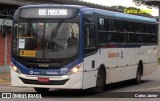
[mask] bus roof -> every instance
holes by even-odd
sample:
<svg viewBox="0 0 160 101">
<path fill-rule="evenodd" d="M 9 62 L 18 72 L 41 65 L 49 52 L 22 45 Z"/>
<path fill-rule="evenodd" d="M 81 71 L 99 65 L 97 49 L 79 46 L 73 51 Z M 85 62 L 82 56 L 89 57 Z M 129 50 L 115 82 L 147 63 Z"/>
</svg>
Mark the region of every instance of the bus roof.
<svg viewBox="0 0 160 101">
<path fill-rule="evenodd" d="M 100 14 L 112 17 L 120 18 L 121 19 L 132 20 L 141 21 L 154 23 L 158 21 L 154 18 L 146 17 L 137 15 L 127 14 L 119 12 L 112 11 L 99 9 L 95 8 L 86 7 L 86 6 L 77 5 L 73 5 L 59 4 L 43 4 L 41 5 L 30 5 L 19 7 L 22 8 L 29 8 L 34 7 L 32 8 L 45 7 L 53 7 L 51 6 L 58 7 L 63 7 L 76 8 L 81 9 L 79 10 L 84 11 L 89 10 L 95 14 Z"/>
<path fill-rule="evenodd" d="M 77 8 L 82 9 L 83 8 L 87 8 L 87 7 L 79 5 L 73 5 L 59 4 L 42 4 L 40 5 L 27 5 L 19 7 L 21 8 L 33 8 L 31 7 L 35 8 L 42 7 L 47 7 L 45 8 L 49 7 L 53 7 L 51 6 L 56 7 L 64 7 Z"/>
<path fill-rule="evenodd" d="M 117 12 L 105 10 L 103 10 L 97 9 L 93 11 L 96 13 L 106 15 L 112 17 L 120 18 L 121 19 L 132 20 L 141 21 L 154 23 L 157 22 L 156 18 L 144 17 L 145 16 L 136 15 L 128 14 Z"/>
</svg>

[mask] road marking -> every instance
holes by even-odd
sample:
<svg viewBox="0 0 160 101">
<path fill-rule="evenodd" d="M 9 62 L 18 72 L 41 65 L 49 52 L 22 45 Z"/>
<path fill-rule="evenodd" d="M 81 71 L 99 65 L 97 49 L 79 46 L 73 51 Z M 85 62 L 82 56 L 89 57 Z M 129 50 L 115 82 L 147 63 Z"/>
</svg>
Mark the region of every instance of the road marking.
<svg viewBox="0 0 160 101">
<path fill-rule="evenodd" d="M 141 89 L 133 90 L 129 90 L 128 92 L 141 91 L 149 90 L 160 89 L 160 87 L 155 87 L 153 88 Z"/>
</svg>

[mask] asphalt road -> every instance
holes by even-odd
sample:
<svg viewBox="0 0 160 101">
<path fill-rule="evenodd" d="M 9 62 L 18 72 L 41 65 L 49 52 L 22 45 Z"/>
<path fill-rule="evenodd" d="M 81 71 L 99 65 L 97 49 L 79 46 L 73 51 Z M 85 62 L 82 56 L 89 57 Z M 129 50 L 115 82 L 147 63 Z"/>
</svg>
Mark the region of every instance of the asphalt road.
<svg viewBox="0 0 160 101">
<path fill-rule="evenodd" d="M 41 99 L 0 99 L 0 101 L 10 101 L 8 100 L 16 101 L 20 100 L 21 101 L 30 101 L 28 100 L 37 101 L 45 100 L 50 101 L 50 100 L 55 101 L 76 101 L 74 100 L 83 101 L 87 100 L 86 101 L 90 100 L 95 101 L 117 101 L 126 101 L 130 100 L 135 101 L 141 100 L 141 101 L 145 100 L 146 101 L 158 101 L 160 100 L 160 65 L 158 69 L 156 72 L 149 76 L 142 77 L 142 81 L 140 85 L 134 85 L 132 81 L 126 81 L 108 85 L 106 85 L 105 90 L 101 93 L 98 94 L 90 92 L 90 90 L 83 90 L 85 91 L 77 90 L 58 90 L 50 89 L 50 91 L 46 94 L 41 94 L 43 98 Z M 38 94 L 31 88 L 25 88 L 11 87 L 10 84 L 0 84 L 0 92 L 17 92 L 23 94 Z M 148 94 L 153 96 L 151 97 L 153 98 L 147 98 Z M 122 98 L 124 99 L 119 99 Z M 158 96 L 159 98 L 157 98 Z"/>
</svg>

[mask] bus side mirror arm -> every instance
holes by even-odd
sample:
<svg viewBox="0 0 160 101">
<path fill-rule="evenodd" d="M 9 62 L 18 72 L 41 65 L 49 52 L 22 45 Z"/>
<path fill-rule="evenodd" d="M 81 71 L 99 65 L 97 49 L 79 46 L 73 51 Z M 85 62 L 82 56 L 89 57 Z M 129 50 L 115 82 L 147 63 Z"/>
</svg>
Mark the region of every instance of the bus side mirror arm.
<svg viewBox="0 0 160 101">
<path fill-rule="evenodd" d="M 2 37 L 5 38 L 7 33 L 6 30 L 6 26 L 4 24 L 2 27 Z"/>
</svg>

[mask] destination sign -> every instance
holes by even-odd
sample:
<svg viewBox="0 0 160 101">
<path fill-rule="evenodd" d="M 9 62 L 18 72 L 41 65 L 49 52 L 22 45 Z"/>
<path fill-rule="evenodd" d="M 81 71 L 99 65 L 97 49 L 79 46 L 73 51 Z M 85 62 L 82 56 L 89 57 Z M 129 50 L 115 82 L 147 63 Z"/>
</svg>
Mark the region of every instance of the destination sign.
<svg viewBox="0 0 160 101">
<path fill-rule="evenodd" d="M 77 13 L 77 9 L 67 8 L 21 8 L 20 11 L 20 18 L 70 18 L 76 15 Z"/>
<path fill-rule="evenodd" d="M 39 9 L 39 15 L 42 16 L 48 15 L 46 16 L 59 15 L 64 16 L 68 15 L 67 9 Z"/>
</svg>

